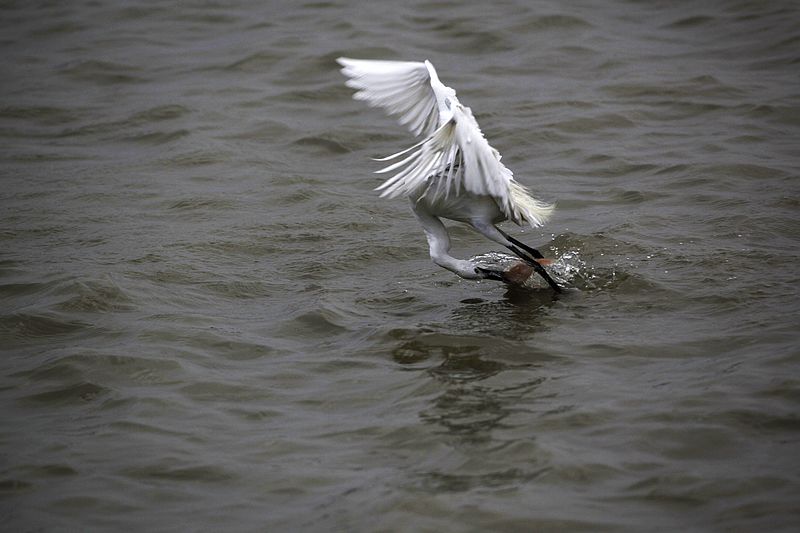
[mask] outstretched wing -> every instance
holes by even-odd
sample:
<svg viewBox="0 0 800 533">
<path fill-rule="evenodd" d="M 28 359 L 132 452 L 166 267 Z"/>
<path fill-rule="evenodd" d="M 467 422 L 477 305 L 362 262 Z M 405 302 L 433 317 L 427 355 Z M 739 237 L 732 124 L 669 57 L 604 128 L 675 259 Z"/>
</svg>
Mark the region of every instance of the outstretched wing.
<svg viewBox="0 0 800 533">
<path fill-rule="evenodd" d="M 540 201 L 531 196 L 527 189 L 513 179 L 513 174 L 501 161 L 501 156 L 486 140 L 469 108 L 457 103 L 452 108 L 452 117 L 424 140 L 408 149 L 379 160 L 388 162 L 407 154 L 405 158 L 382 169 L 378 173 L 400 170 L 376 189 L 383 191 L 381 197 L 409 196 L 427 183 L 426 194 L 431 195 L 430 200 L 435 202 L 452 194 L 459 195 L 462 188 L 471 194 L 492 196 L 506 216 L 517 223 L 527 222 L 534 227 L 542 225 L 553 211 L 553 206 Z"/>
<path fill-rule="evenodd" d="M 384 108 L 388 114 L 399 116 L 400 123 L 407 126 L 414 135 L 430 135 L 437 129 L 439 118 L 439 113 L 436 92 L 431 83 L 431 74 L 425 62 L 414 62 L 363 60 L 340 57 L 336 61 L 343 66 L 342 73 L 349 78 L 346 83 L 347 86 L 359 90 L 353 95 L 354 99 L 366 101 L 371 106 Z"/>
</svg>

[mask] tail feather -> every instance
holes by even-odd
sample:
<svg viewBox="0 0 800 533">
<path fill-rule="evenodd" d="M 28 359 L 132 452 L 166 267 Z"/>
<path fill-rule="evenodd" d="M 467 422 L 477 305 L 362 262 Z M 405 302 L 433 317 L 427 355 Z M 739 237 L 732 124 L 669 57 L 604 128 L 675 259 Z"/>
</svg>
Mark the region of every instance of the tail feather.
<svg viewBox="0 0 800 533">
<path fill-rule="evenodd" d="M 507 213 L 514 222 L 518 224 L 528 223 L 534 228 L 544 225 L 550 217 L 555 209 L 555 205 L 544 202 L 533 197 L 527 188 L 515 181 L 511 181 L 509 190 L 510 194 L 511 213 Z"/>
</svg>

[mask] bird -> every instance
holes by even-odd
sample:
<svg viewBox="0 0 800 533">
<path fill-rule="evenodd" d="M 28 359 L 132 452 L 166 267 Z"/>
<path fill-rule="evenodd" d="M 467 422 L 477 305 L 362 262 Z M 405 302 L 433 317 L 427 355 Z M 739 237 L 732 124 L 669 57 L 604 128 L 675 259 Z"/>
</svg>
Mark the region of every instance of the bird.
<svg viewBox="0 0 800 533">
<path fill-rule="evenodd" d="M 422 226 L 428 242 L 430 257 L 435 264 L 469 280 L 489 279 L 509 282 L 502 272 L 483 267 L 469 260 L 455 258 L 449 254 L 451 243 L 448 231 L 441 219 L 465 223 L 487 238 L 507 248 L 531 267 L 557 292 L 563 291 L 542 266 L 544 257 L 538 250 L 523 243 L 496 227 L 501 221 L 510 220 L 519 225 L 527 224 L 534 228 L 542 226 L 552 214 L 555 206 L 535 198 L 527 188 L 515 180 L 512 172 L 502 162 L 500 153 L 488 143 L 470 109 L 459 101 L 454 90 L 441 82 L 431 62 L 358 59 L 339 57 L 337 61 L 346 80 L 345 85 L 356 90 L 352 97 L 395 117 L 422 141 L 394 154 L 374 160 L 388 165 L 375 172 L 379 174 L 395 173 L 375 189 L 385 198 L 408 197 L 412 211 Z"/>
</svg>

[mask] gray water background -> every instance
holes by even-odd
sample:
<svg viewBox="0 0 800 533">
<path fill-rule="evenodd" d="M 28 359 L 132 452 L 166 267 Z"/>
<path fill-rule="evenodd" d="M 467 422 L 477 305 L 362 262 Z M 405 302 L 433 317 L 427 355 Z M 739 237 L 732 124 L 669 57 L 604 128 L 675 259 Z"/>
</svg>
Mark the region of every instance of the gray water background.
<svg viewBox="0 0 800 533">
<path fill-rule="evenodd" d="M 0 526 L 7 531 L 740 531 L 796 531 L 800 518 L 800 416 L 798 289 L 800 136 L 800 9 L 796 2 L 606 2 L 509 1 L 493 2 L 0 2 Z M 505 225 L 506 230 L 577 269 L 570 294 L 508 289 L 497 282 L 466 282 L 430 263 L 423 234 L 404 202 L 377 199 L 374 158 L 411 145 L 412 137 L 383 114 L 352 100 L 333 59 L 339 56 L 433 61 L 443 81 L 457 90 L 517 178 L 559 209 L 541 232 Z M 497 246 L 456 225 L 454 254 L 466 258 Z"/>
</svg>

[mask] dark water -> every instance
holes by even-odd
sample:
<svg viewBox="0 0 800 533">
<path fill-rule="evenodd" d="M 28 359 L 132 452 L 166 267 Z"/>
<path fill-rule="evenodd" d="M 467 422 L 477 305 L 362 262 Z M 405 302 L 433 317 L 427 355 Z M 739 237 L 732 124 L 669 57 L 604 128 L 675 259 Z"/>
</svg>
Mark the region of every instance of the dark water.
<svg viewBox="0 0 800 533">
<path fill-rule="evenodd" d="M 0 523 L 6 531 L 166 530 L 183 531 L 533 531 L 794 531 L 800 521 L 800 358 L 798 264 L 800 248 L 800 9 L 795 2 L 445 2 L 301 3 L 12 2 L 0 3 L 0 302 L 2 432 L 0 436 Z M 496 282 L 465 282 L 429 263 L 425 239 L 404 202 L 378 200 L 372 158 L 409 146 L 411 137 L 379 112 L 352 101 L 333 60 L 339 56 L 433 60 L 442 79 L 458 91 L 518 179 L 559 208 L 544 232 L 505 228 L 572 266 L 577 290 L 555 299 L 549 291 L 508 290 Z M 458 256 L 469 257 L 495 247 L 466 229 L 454 228 Z"/>
</svg>

